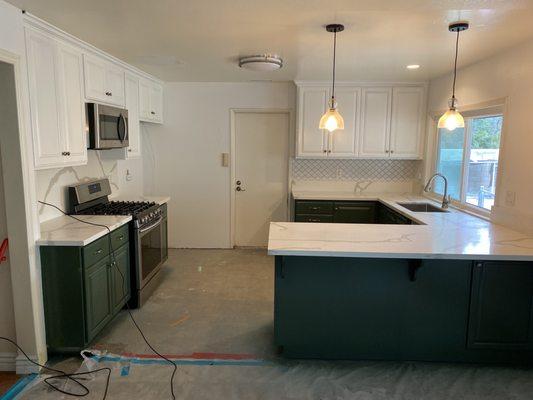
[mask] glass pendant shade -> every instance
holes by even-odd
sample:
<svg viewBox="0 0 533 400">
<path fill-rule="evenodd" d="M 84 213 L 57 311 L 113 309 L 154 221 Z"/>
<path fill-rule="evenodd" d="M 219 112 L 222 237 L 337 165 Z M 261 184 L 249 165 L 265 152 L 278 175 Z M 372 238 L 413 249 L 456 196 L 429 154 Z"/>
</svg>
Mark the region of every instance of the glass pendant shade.
<svg viewBox="0 0 533 400">
<path fill-rule="evenodd" d="M 330 108 L 321 118 L 319 124 L 319 129 L 324 129 L 330 132 L 337 130 L 344 130 L 344 122 L 343 118 L 337 110 L 336 108 Z"/>
<path fill-rule="evenodd" d="M 453 107 L 452 107 L 441 116 L 438 122 L 438 129 L 444 128 L 450 131 L 452 131 L 458 128 L 463 128 L 465 125 L 463 116 Z"/>
</svg>

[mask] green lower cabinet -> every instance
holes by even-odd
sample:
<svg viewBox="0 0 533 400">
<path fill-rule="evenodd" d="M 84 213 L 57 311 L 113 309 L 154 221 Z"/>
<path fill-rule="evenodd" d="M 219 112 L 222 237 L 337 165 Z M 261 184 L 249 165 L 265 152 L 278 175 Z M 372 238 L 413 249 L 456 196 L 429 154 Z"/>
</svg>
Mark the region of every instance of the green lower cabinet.
<svg viewBox="0 0 533 400">
<path fill-rule="evenodd" d="M 474 266 L 472 292 L 470 311 L 468 344 L 471 349 L 533 349 L 533 263 L 519 262 L 504 262 L 492 261 L 490 262 L 476 262 Z"/>
<path fill-rule="evenodd" d="M 85 306 L 87 325 L 87 338 L 90 342 L 101 330 L 105 326 L 112 316 L 111 299 L 110 264 L 107 258 L 85 270 Z"/>
<path fill-rule="evenodd" d="M 402 360 L 533 364 L 533 349 L 531 345 L 533 272 L 533 263 L 486 262 L 481 269 L 471 260 L 425 260 L 292 256 L 276 256 L 274 322 L 275 342 L 281 349 L 284 356 L 291 358 Z"/>
<path fill-rule="evenodd" d="M 105 236 L 84 247 L 60 246 L 44 246 L 40 247 L 47 346 L 50 353 L 69 353 L 78 352 L 86 347 L 123 307 L 130 298 L 130 259 L 128 225 L 111 232 L 111 237 Z M 109 247 L 110 238 L 115 257 L 110 256 Z"/>
</svg>

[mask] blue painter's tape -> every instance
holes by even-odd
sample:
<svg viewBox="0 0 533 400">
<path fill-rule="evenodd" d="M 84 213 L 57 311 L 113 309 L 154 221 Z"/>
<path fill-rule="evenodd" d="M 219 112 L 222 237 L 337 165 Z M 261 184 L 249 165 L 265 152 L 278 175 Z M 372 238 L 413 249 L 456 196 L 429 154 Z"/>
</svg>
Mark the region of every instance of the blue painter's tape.
<svg viewBox="0 0 533 400">
<path fill-rule="evenodd" d="M 217 366 L 221 365 L 246 366 L 261 366 L 270 365 L 270 362 L 263 360 L 220 360 L 214 359 L 198 360 L 174 359 L 173 360 L 177 365 Z M 128 361 L 133 364 L 146 365 L 168 364 L 168 361 L 161 359 L 152 359 L 132 358 L 124 357 L 102 356 L 97 356 L 92 358 L 99 362 L 101 361 L 106 362 L 121 362 Z"/>
<path fill-rule="evenodd" d="M 37 374 L 31 374 L 19 379 L 1 398 L 0 396 L 0 400 L 12 400 L 31 382 L 37 377 Z"/>
<path fill-rule="evenodd" d="M 121 372 L 121 376 L 128 376 L 130 371 L 130 365 L 126 365 L 122 367 Z"/>
</svg>

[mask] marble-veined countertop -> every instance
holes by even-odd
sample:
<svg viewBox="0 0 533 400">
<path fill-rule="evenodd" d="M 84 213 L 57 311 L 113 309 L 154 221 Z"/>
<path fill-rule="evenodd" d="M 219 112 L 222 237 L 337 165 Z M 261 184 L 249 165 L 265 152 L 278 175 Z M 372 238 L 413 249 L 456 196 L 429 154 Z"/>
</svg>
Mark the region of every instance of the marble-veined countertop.
<svg viewBox="0 0 533 400">
<path fill-rule="evenodd" d="M 60 216 L 41 223 L 41 238 L 35 243 L 40 246 L 84 246 L 108 234 L 108 230 L 104 227 L 91 225 L 80 222 L 68 216 Z M 129 222 L 133 218 L 130 216 L 89 215 L 75 215 L 76 218 L 89 222 L 107 226 L 112 231 Z"/>
<path fill-rule="evenodd" d="M 419 223 L 419 225 L 351 224 L 316 223 L 274 222 L 270 224 L 268 251 L 269 255 L 287 255 L 349 257 L 453 259 L 500 260 L 533 260 L 533 236 L 513 230 L 452 208 L 446 213 L 435 213 L 413 212 L 397 204 L 399 202 L 430 202 L 440 207 L 440 204 L 421 196 L 401 194 L 359 194 L 352 192 L 316 191 L 293 191 L 293 197 L 297 199 L 318 200 L 372 200 L 379 201 Z"/>
</svg>

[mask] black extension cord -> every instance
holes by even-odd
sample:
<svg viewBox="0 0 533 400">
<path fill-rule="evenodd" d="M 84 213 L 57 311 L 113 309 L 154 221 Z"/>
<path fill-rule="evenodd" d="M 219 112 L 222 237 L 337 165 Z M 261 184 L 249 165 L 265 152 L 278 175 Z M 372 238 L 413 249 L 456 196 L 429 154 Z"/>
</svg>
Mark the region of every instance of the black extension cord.
<svg viewBox="0 0 533 400">
<path fill-rule="evenodd" d="M 42 365 L 32 360 L 17 343 L 10 339 L 0 336 L 0 339 L 7 341 L 17 347 L 30 363 L 50 371 L 56 372 L 59 374 L 47 378 L 43 381 L 54 390 L 63 394 L 75 397 L 85 397 L 91 392 L 85 385 L 77 380 L 76 377 L 87 375 L 102 371 L 107 371 L 106 383 L 103 400 L 105 400 L 107 396 L 110 381 L 111 369 L 106 367 L 91 371 L 79 373 L 68 374 L 63 371 Z M 63 214 L 80 222 L 85 224 L 102 227 L 107 229 L 110 249 L 110 259 L 112 266 L 116 266 L 122 280 L 122 289 L 125 294 L 125 278 L 117 265 L 111 239 L 111 229 L 106 225 L 89 222 L 76 217 L 65 212 L 55 205 L 42 201 L 37 201 L 41 204 L 49 206 L 59 211 Z M 142 330 L 134 318 L 127 302 L 126 304 L 127 310 L 131 320 L 135 327 L 137 329 L 146 345 L 158 356 L 173 366 L 173 370 L 170 381 L 170 388 L 172 400 L 176 400 L 174 389 L 174 380 L 177 370 L 177 364 L 158 352 L 150 343 Z M 64 379 L 75 382 L 79 387 L 83 389 L 82 393 L 67 392 L 53 384 L 53 380 Z"/>
</svg>

